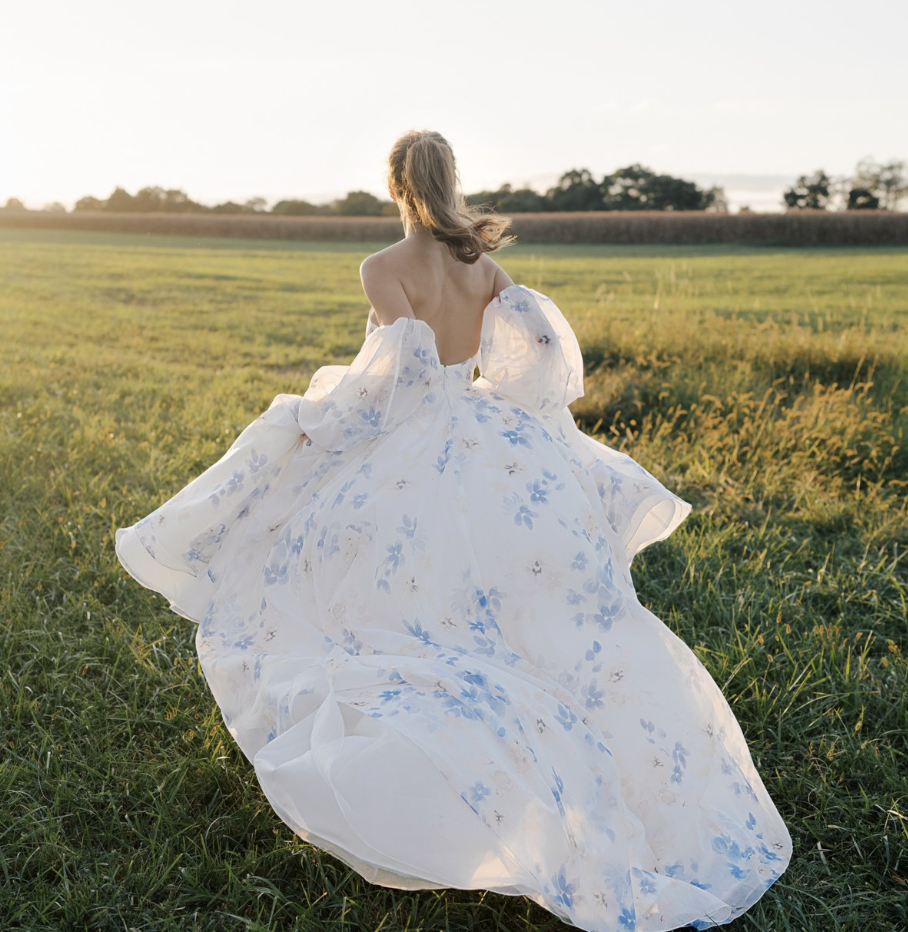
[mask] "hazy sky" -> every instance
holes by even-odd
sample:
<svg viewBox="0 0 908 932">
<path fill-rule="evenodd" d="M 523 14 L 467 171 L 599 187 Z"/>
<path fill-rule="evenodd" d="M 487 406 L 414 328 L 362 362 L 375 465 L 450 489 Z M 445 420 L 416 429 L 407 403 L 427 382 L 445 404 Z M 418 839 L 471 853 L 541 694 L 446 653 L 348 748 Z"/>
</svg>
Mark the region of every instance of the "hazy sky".
<svg viewBox="0 0 908 932">
<path fill-rule="evenodd" d="M 108 196 L 117 184 L 132 192 L 146 185 L 181 188 L 201 202 L 299 197 L 321 202 L 358 188 L 384 197 L 384 161 L 395 136 L 410 128 L 436 128 L 452 142 L 466 193 L 508 182 L 543 189 L 569 168 L 589 168 L 596 177 L 633 162 L 698 182 L 723 184 L 733 204 L 778 210 L 779 192 L 799 175 L 821 167 L 831 174 L 850 174 L 859 158 L 908 159 L 908 85 L 905 44 L 908 2 L 878 0 L 763 0 L 757 4 L 714 0 L 607 2 L 587 0 L 460 0 L 445 4 L 431 0 L 257 0 L 165 0 L 137 5 L 111 0 L 11 0 L 0 5 L 0 204 L 15 195 L 34 208 L 56 199 L 70 206 L 80 195 Z"/>
</svg>

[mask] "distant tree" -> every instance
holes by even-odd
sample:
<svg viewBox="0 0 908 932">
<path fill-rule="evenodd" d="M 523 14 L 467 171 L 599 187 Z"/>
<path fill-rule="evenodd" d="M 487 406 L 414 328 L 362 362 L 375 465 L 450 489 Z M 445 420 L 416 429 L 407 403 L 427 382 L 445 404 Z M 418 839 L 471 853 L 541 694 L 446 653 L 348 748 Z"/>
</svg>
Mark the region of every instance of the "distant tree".
<svg viewBox="0 0 908 932">
<path fill-rule="evenodd" d="M 44 204 L 43 211 L 54 213 L 67 213 L 67 208 L 63 204 L 57 201 L 51 202 Z"/>
<path fill-rule="evenodd" d="M 881 199 L 881 207 L 888 210 L 897 210 L 901 200 L 908 196 L 908 176 L 906 176 L 906 162 L 901 160 L 895 160 L 883 166 L 880 172 L 879 186 L 882 190 Z"/>
<path fill-rule="evenodd" d="M 906 178 L 906 165 L 904 161 L 893 161 L 887 164 L 877 163 L 868 157 L 861 160 L 856 167 L 853 183 L 856 189 L 865 189 L 876 197 L 880 207 L 889 210 L 896 210 L 900 201 L 908 194 L 908 178 Z"/>
<path fill-rule="evenodd" d="M 265 212 L 267 209 L 267 200 L 262 197 L 254 197 L 247 200 L 244 206 L 250 211 L 256 213 Z"/>
<path fill-rule="evenodd" d="M 167 212 L 201 212 L 207 210 L 204 206 L 192 200 L 185 192 L 180 189 L 166 189 L 163 196 L 162 207 L 161 209 Z"/>
<path fill-rule="evenodd" d="M 117 187 L 105 202 L 92 197 L 86 197 L 77 202 L 76 209 L 87 210 L 102 209 L 113 212 L 200 212 L 206 210 L 204 206 L 195 202 L 181 189 L 165 189 L 159 186 L 146 186 L 139 190 L 135 196 L 128 193 L 124 188 Z"/>
<path fill-rule="evenodd" d="M 702 196 L 703 198 L 704 208 L 707 212 L 724 213 L 729 213 L 729 207 L 727 197 L 724 188 L 717 186 L 713 186 L 705 191 Z"/>
<path fill-rule="evenodd" d="M 861 209 L 878 209 L 880 205 L 880 200 L 873 192 L 863 187 L 854 187 L 848 192 L 846 209 L 850 210 Z"/>
<path fill-rule="evenodd" d="M 166 202 L 166 193 L 163 188 L 156 186 L 148 186 L 139 190 L 133 199 L 133 204 L 132 209 L 141 212 L 159 212 L 164 210 Z"/>
<path fill-rule="evenodd" d="M 165 189 L 159 186 L 148 186 L 139 190 L 133 200 L 133 205 L 131 209 L 143 212 L 158 212 L 181 213 L 199 211 L 205 209 L 195 202 L 181 189 Z"/>
<path fill-rule="evenodd" d="M 384 202 L 370 193 L 363 191 L 351 191 L 344 198 L 334 202 L 333 207 L 335 212 L 344 216 L 381 216 Z"/>
<path fill-rule="evenodd" d="M 504 185 L 495 210 L 507 213 L 532 212 L 541 212 L 547 209 L 546 197 L 531 188 L 522 188 L 512 191 L 510 185 Z"/>
<path fill-rule="evenodd" d="M 246 205 L 242 205 L 236 202 L 228 201 L 213 206 L 210 211 L 217 214 L 243 214 L 253 212 Z"/>
<path fill-rule="evenodd" d="M 10 210 L 26 210 L 24 203 L 20 199 L 13 197 L 9 197 L 5 205 L 5 209 Z"/>
<path fill-rule="evenodd" d="M 790 209 L 827 209 L 830 197 L 830 188 L 832 181 L 825 171 L 819 169 L 809 176 L 801 175 L 793 187 L 783 193 L 783 203 Z"/>
<path fill-rule="evenodd" d="M 649 201 L 649 209 L 668 211 L 679 210 L 700 210 L 704 209 L 703 193 L 695 183 L 668 175 L 656 174 L 645 187 L 644 191 Z"/>
<path fill-rule="evenodd" d="M 603 208 L 610 210 L 658 210 L 662 211 L 695 210 L 727 211 L 727 200 L 723 189 L 715 186 L 706 191 L 702 190 L 693 182 L 666 174 L 658 174 L 646 167 L 636 163 L 619 169 L 604 177 L 600 187 Z"/>
<path fill-rule="evenodd" d="M 655 173 L 636 162 L 635 164 L 621 168 L 603 178 L 600 188 L 600 201 L 604 209 L 614 210 L 653 209 L 646 188 L 655 177 Z"/>
<path fill-rule="evenodd" d="M 513 190 L 510 184 L 505 184 L 495 191 L 482 191 L 464 196 L 468 205 L 479 207 L 485 206 L 496 212 L 514 213 L 525 212 L 539 212 L 551 209 L 545 196 L 536 191 L 529 188 L 524 188 Z"/>
<path fill-rule="evenodd" d="M 135 206 L 135 198 L 122 188 L 116 187 L 105 203 L 105 210 L 113 212 L 131 212 L 137 210 Z"/>
<path fill-rule="evenodd" d="M 749 205 L 741 205 L 738 209 L 738 213 L 752 213 L 753 211 Z"/>
<path fill-rule="evenodd" d="M 563 174 L 556 185 L 548 190 L 545 195 L 545 202 L 551 211 L 586 211 L 603 209 L 601 185 L 596 182 L 588 169 L 571 169 Z"/>
<path fill-rule="evenodd" d="M 506 184 L 499 189 L 494 191 L 490 190 L 484 190 L 465 195 L 465 200 L 468 206 L 475 207 L 487 207 L 492 210 L 497 210 L 498 206 L 502 199 L 510 193 L 510 186 Z"/>
<path fill-rule="evenodd" d="M 316 215 L 325 212 L 324 208 L 303 200 L 281 200 L 272 207 L 270 213 L 277 215 L 302 216 Z"/>
<path fill-rule="evenodd" d="M 86 196 L 76 201 L 74 208 L 75 211 L 99 211 L 104 209 L 106 203 L 95 197 L 91 196 Z"/>
</svg>

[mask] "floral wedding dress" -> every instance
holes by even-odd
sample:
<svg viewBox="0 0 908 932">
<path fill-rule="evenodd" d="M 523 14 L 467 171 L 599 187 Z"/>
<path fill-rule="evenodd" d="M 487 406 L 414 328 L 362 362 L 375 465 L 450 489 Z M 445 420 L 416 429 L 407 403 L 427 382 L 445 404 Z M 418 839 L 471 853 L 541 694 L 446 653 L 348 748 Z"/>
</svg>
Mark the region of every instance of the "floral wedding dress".
<svg viewBox="0 0 908 932">
<path fill-rule="evenodd" d="M 349 366 L 323 366 L 303 396 L 282 394 L 242 432 L 222 458 L 148 516 L 116 533 L 116 555 L 135 580 L 167 597 L 173 610 L 196 623 L 200 665 L 225 720 L 278 816 L 298 835 L 344 861 L 373 883 L 399 888 L 478 888 L 531 898 L 569 923 L 592 932 L 665 930 L 726 924 L 749 908 L 786 869 L 792 850 L 790 835 L 756 771 L 740 728 L 719 688 L 694 653 L 637 599 L 629 568 L 635 553 L 672 533 L 692 508 L 628 456 L 581 433 L 566 405 L 583 394 L 581 353 L 574 333 L 552 300 L 529 287 L 513 284 L 485 307 L 479 352 L 460 364 L 441 366 L 432 328 L 414 317 L 379 326 L 370 314 L 363 346 Z"/>
</svg>

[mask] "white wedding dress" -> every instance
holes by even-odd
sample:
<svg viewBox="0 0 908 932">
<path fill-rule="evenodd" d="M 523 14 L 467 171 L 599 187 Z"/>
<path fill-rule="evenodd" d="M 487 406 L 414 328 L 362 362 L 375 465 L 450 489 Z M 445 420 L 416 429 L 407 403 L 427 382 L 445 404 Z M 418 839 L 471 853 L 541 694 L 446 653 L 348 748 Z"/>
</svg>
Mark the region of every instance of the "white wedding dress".
<svg viewBox="0 0 908 932">
<path fill-rule="evenodd" d="M 336 856 L 374 883 L 396 888 L 475 888 L 528 896 L 567 922 L 593 932 L 670 930 L 689 923 L 699 929 L 729 922 L 754 904 L 787 867 L 792 851 L 790 835 L 753 764 L 742 731 L 716 683 L 692 651 L 637 599 L 629 568 L 635 553 L 672 533 L 691 509 L 631 458 L 582 434 L 566 406 L 582 394 L 582 359 L 576 337 L 554 302 L 531 288 L 513 284 L 485 308 L 479 353 L 460 364 L 441 366 L 431 327 L 415 317 L 378 327 L 371 313 L 363 346 L 350 365 L 321 367 L 303 396 L 282 394 L 242 432 L 222 458 L 144 519 L 116 533 L 116 554 L 135 580 L 167 597 L 174 611 L 196 623 L 200 665 L 231 734 L 249 759 L 272 808 L 298 835 Z"/>
</svg>

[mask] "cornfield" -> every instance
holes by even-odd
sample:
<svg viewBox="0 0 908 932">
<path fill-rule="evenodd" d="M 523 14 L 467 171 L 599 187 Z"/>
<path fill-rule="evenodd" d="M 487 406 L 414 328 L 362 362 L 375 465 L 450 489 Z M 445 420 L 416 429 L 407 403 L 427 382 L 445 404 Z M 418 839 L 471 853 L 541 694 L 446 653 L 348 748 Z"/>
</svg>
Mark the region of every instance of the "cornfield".
<svg viewBox="0 0 908 932">
<path fill-rule="evenodd" d="M 512 231 L 521 243 L 673 243 L 680 244 L 729 243 L 807 246 L 860 245 L 908 245 L 908 213 L 878 210 L 838 212 L 819 210 L 799 210 L 779 213 L 711 213 L 700 211 L 616 211 L 512 214 Z M 395 217 L 297 217 L 258 215 L 78 212 L 72 213 L 0 210 L 0 227 L 33 228 L 197 236 L 318 241 L 394 242 L 403 236 L 401 221 Z"/>
</svg>

